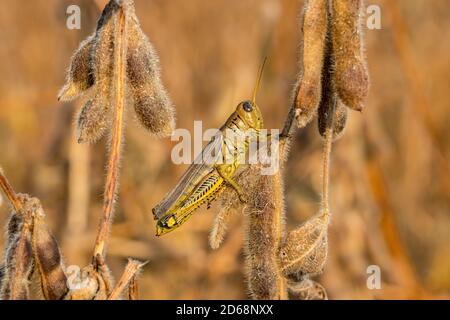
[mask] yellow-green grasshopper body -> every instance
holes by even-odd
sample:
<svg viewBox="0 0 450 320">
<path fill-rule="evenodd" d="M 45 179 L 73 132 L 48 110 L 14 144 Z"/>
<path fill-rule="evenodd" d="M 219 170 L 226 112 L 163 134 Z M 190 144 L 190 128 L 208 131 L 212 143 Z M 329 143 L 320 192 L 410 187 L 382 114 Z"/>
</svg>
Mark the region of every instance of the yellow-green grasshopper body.
<svg viewBox="0 0 450 320">
<path fill-rule="evenodd" d="M 234 144 L 240 140 L 228 139 L 223 134 L 226 129 L 231 130 L 237 135 L 252 130 L 255 135 L 262 129 L 263 122 L 261 114 L 257 105 L 250 101 L 246 101 L 239 104 L 236 110 L 230 117 L 217 135 L 205 147 L 199 156 L 202 161 L 196 160 L 188 169 L 181 179 L 177 186 L 168 194 L 164 200 L 153 209 L 154 219 L 158 219 L 156 235 L 159 236 L 174 230 L 186 221 L 198 207 L 205 203 L 211 203 L 223 189 L 227 184 L 235 189 L 242 201 L 245 201 L 241 191 L 232 178 L 235 173 L 241 164 L 239 155 L 246 154 L 250 141 L 248 137 L 243 139 L 243 143 L 239 145 Z M 214 149 L 223 151 L 218 154 L 216 159 L 209 157 Z M 232 161 L 224 158 L 231 153 Z"/>
<path fill-rule="evenodd" d="M 252 137 L 257 137 L 263 126 L 262 114 L 256 103 L 256 94 L 264 64 L 263 64 L 256 84 L 252 101 L 244 101 L 240 103 L 216 135 L 204 148 L 201 153 L 189 167 L 175 188 L 157 205 L 152 209 L 155 220 L 157 219 L 156 235 L 161 236 L 176 229 L 189 219 L 197 208 L 206 203 L 210 204 L 226 186 L 231 186 L 237 193 L 241 201 L 246 201 L 238 185 L 234 182 L 233 177 L 237 170 L 241 165 L 242 155 L 246 154 Z M 226 132 L 232 132 L 235 137 L 231 140 Z M 243 139 L 233 139 L 237 136 Z M 213 155 L 216 150 L 221 150 Z"/>
</svg>

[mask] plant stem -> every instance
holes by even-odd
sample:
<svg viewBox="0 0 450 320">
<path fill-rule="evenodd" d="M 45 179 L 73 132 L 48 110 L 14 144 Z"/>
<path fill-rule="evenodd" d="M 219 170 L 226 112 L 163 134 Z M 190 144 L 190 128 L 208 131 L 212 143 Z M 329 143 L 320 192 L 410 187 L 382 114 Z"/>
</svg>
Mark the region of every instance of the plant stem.
<svg viewBox="0 0 450 320">
<path fill-rule="evenodd" d="M 124 9 L 122 6 L 118 11 L 116 19 L 114 56 L 115 94 L 115 113 L 110 144 L 110 153 L 108 163 L 107 175 L 105 185 L 103 211 L 103 216 L 99 228 L 94 251 L 94 258 L 98 255 L 105 256 L 105 242 L 111 228 L 115 197 L 118 185 L 120 158 L 121 160 L 123 133 L 124 125 L 123 121 L 125 90 L 125 72 L 126 40 L 126 19 Z"/>
<path fill-rule="evenodd" d="M 108 300 L 116 300 L 120 298 L 126 288 L 130 283 L 132 281 L 135 279 L 136 275 L 145 264 L 140 262 L 136 260 L 132 260 L 130 259 L 127 265 L 126 264 L 125 270 L 122 275 L 117 284 L 113 290 L 108 298 Z M 132 290 L 136 290 L 136 287 L 132 289 Z M 136 284 L 132 285 L 136 286 Z"/>
<path fill-rule="evenodd" d="M 322 211 L 328 222 L 330 213 L 329 196 L 329 181 L 331 161 L 331 153 L 333 141 L 333 124 L 336 102 L 336 97 L 335 99 L 332 108 L 331 108 L 326 130 L 323 148 L 323 156 L 322 179 L 322 200 L 321 198 Z"/>
<path fill-rule="evenodd" d="M 128 291 L 129 300 L 138 300 L 139 295 L 138 292 L 138 287 L 137 278 L 135 274 L 130 281 Z"/>
<path fill-rule="evenodd" d="M 0 186 L 7 197 L 13 206 L 17 214 L 21 209 L 22 205 L 11 185 L 7 179 L 4 175 L 2 170 L 0 167 Z"/>
</svg>

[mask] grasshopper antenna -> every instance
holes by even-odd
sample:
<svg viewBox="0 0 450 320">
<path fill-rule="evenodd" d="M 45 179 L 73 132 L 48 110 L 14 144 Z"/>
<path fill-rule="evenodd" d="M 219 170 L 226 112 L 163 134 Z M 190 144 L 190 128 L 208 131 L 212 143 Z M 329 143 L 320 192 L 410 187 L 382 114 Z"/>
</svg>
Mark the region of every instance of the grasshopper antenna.
<svg viewBox="0 0 450 320">
<path fill-rule="evenodd" d="M 264 68 L 267 60 L 267 57 L 265 57 L 260 67 L 257 80 L 254 89 L 253 96 L 252 100 L 253 104 L 256 104 L 256 98 L 260 84 L 263 73 Z"/>
</svg>

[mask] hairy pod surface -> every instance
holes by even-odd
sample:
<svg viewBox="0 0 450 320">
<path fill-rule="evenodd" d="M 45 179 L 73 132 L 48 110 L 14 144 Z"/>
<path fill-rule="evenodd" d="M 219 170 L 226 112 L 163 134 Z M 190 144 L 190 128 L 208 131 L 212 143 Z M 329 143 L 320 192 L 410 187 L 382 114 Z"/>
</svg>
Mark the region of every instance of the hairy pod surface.
<svg viewBox="0 0 450 320">
<path fill-rule="evenodd" d="M 36 268 L 39 275 L 40 282 L 43 295 L 46 300 L 60 300 L 65 296 L 68 290 L 67 285 L 67 278 L 66 276 L 59 246 L 56 240 L 47 227 L 45 223 L 43 210 L 41 209 L 35 213 L 34 217 L 32 244 Z"/>
<path fill-rule="evenodd" d="M 330 121 L 331 110 L 335 109 L 333 117 L 333 139 L 334 141 L 338 139 L 343 135 L 345 127 L 347 122 L 348 112 L 347 107 L 339 100 L 336 101 L 336 106 L 334 109 L 329 103 L 328 105 L 322 104 L 319 109 L 318 118 L 318 127 L 320 135 L 325 139 L 326 135 L 326 130 Z"/>
<path fill-rule="evenodd" d="M 345 105 L 354 110 L 362 111 L 368 94 L 369 86 L 369 78 L 364 51 L 363 32 L 362 28 L 363 4 L 363 0 L 331 0 L 332 16 L 332 30 L 334 65 L 334 79 L 339 98 L 343 101 Z"/>
<path fill-rule="evenodd" d="M 82 108 L 79 113 L 77 119 L 77 131 L 76 131 L 78 143 L 94 143 L 103 137 L 108 125 L 107 116 L 105 112 L 104 105 L 98 104 L 95 100 L 88 100 Z"/>
<path fill-rule="evenodd" d="M 133 10 L 129 9 L 129 23 L 127 65 L 127 77 L 131 88 L 136 116 L 142 126 L 157 136 L 169 136 L 175 128 L 175 111 L 171 101 L 162 83 L 160 72 L 159 59 L 151 43 L 141 29 L 139 22 Z"/>
<path fill-rule="evenodd" d="M 14 212 L 10 219 L 8 226 L 8 246 L 6 250 L 4 273 L 1 285 L 0 294 L 1 298 L 5 300 L 24 300 L 29 299 L 29 288 L 30 280 L 34 267 L 34 262 L 31 243 L 32 231 L 32 221 L 31 217 L 39 202 L 36 198 L 31 198 L 27 195 L 19 195 L 23 206 L 19 213 Z"/>
<path fill-rule="evenodd" d="M 33 260 L 31 244 L 31 233 L 28 226 L 24 226 L 19 235 L 12 241 L 7 249 L 6 257 L 5 272 L 2 283 L 2 287 L 0 291 L 0 295 L 3 300 L 25 300 L 29 299 L 29 283 L 33 268 Z"/>
<path fill-rule="evenodd" d="M 242 207 L 242 203 L 240 201 L 238 197 L 236 197 L 236 192 L 231 188 L 226 188 L 221 194 L 218 199 L 218 206 L 220 209 L 219 213 L 215 217 L 211 231 L 209 237 L 209 243 L 211 248 L 215 250 L 219 248 L 223 241 L 225 237 L 227 232 L 227 228 L 229 220 L 232 214 Z M 242 176 L 249 172 L 249 166 L 240 172 L 236 177 L 236 181 L 240 184 L 242 180 Z"/>
<path fill-rule="evenodd" d="M 87 142 L 93 143 L 102 138 L 107 128 L 111 121 L 112 111 L 111 105 L 114 70 L 114 47 L 116 24 L 114 17 L 119 7 L 115 1 L 110 1 L 105 7 L 98 22 L 91 54 L 91 67 L 93 71 L 95 86 L 93 90 L 93 95 L 83 108 L 79 114 L 77 126 L 78 140 L 80 143 Z"/>
<path fill-rule="evenodd" d="M 82 94 L 94 84 L 94 80 L 91 59 L 92 49 L 94 45 L 95 34 L 89 37 L 81 43 L 79 47 L 73 55 L 70 64 L 66 77 L 66 83 L 60 91 L 58 95 L 58 100 L 67 101 L 73 100 Z"/>
<path fill-rule="evenodd" d="M 80 111 L 77 118 L 77 138 L 79 143 L 93 143 L 102 138 L 107 128 L 111 115 L 111 93 L 113 73 L 113 63 L 114 43 L 115 21 L 114 16 L 118 8 L 116 1 L 110 1 L 105 7 L 98 21 L 96 30 L 93 35 L 84 42 L 87 44 L 78 51 L 85 54 L 83 61 L 88 63 L 89 78 L 91 78 L 94 85 L 89 99 Z M 78 57 L 76 53 L 74 57 Z"/>
<path fill-rule="evenodd" d="M 321 98 L 321 80 L 322 76 L 323 62 L 325 51 L 328 21 L 328 0 L 316 0 L 312 1 L 306 1 L 303 22 L 303 50 L 302 54 L 303 58 L 302 75 L 300 81 L 300 86 L 296 101 L 296 118 L 298 127 L 302 128 L 308 124 L 316 114 Z"/>
<path fill-rule="evenodd" d="M 215 250 L 219 248 L 223 241 L 226 235 L 227 229 L 227 225 L 232 212 L 230 208 L 221 208 L 219 212 L 214 220 L 213 225 L 209 237 L 209 243 L 211 248 Z"/>
<path fill-rule="evenodd" d="M 313 217 L 296 229 L 290 232 L 287 237 L 280 250 L 280 254 L 281 268 L 283 273 L 287 278 L 295 280 L 301 280 L 306 276 L 312 276 L 321 273 L 327 257 L 327 238 L 328 220 L 326 214 L 320 214 Z"/>
<path fill-rule="evenodd" d="M 23 224 L 23 215 L 19 214 L 18 214 L 12 210 L 13 211 L 10 215 L 10 218 L 7 225 L 7 232 L 6 230 L 7 241 L 6 246 L 8 247 L 11 242 L 15 240 L 16 240 L 18 234 L 19 234 Z"/>
<path fill-rule="evenodd" d="M 333 130 L 333 140 L 338 139 L 342 134 L 347 121 L 347 109 L 340 99 L 337 98 L 336 89 L 333 77 L 333 60 L 331 28 L 331 21 L 328 25 L 327 38 L 325 50 L 324 65 L 322 75 L 322 83 L 321 100 L 318 112 L 318 128 L 320 135 L 324 138 L 326 138 L 327 129 L 332 128 Z"/>
<path fill-rule="evenodd" d="M 283 187 L 281 181 L 280 172 L 274 175 L 260 175 L 258 166 L 253 166 L 248 175 L 248 188 L 243 184 L 244 190 L 250 190 L 248 199 L 249 200 L 245 207 L 244 212 L 247 218 L 246 229 L 245 251 L 246 259 L 246 273 L 249 291 L 253 299 L 278 299 L 285 298 L 285 282 L 281 275 L 278 260 L 278 252 L 280 244 L 280 240 L 284 231 L 284 218 Z"/>
<path fill-rule="evenodd" d="M 127 77 L 127 81 L 137 118 L 141 124 L 153 134 L 159 137 L 169 136 L 175 128 L 175 110 L 161 79 L 159 61 L 157 54 L 149 40 L 142 31 L 135 13 L 133 0 L 123 1 L 111 0 L 106 5 L 97 23 L 96 31 L 83 42 L 72 57 L 71 62 L 66 78 L 66 83 L 60 91 L 58 98 L 62 100 L 71 100 L 88 91 L 87 101 L 78 114 L 77 121 L 77 138 L 79 143 L 94 143 L 102 138 L 111 125 L 113 114 L 113 101 L 116 83 L 113 81 L 115 69 L 115 44 L 119 35 L 118 27 L 116 18 L 119 10 L 124 10 L 126 18 L 124 35 L 126 51 L 123 62 Z"/>
<path fill-rule="evenodd" d="M 334 117 L 333 126 L 333 132 L 334 136 L 333 136 L 335 140 L 339 139 L 343 134 L 347 123 L 348 115 L 348 111 L 346 107 L 342 102 L 342 101 L 338 100 L 337 103 Z"/>
</svg>

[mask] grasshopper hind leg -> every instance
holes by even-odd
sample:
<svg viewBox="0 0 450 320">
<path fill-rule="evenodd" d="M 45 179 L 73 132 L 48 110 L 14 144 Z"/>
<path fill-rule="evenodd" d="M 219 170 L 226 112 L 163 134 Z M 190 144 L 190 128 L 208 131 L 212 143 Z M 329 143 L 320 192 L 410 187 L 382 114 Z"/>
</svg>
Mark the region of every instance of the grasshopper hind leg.
<svg viewBox="0 0 450 320">
<path fill-rule="evenodd" d="M 232 166 L 226 166 L 220 165 L 215 167 L 218 173 L 228 185 L 229 185 L 235 190 L 238 195 L 240 200 L 242 203 L 246 203 L 248 201 L 247 197 L 243 192 L 239 185 L 232 179 L 231 175 L 236 170 L 233 170 Z"/>
</svg>

